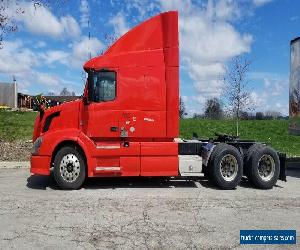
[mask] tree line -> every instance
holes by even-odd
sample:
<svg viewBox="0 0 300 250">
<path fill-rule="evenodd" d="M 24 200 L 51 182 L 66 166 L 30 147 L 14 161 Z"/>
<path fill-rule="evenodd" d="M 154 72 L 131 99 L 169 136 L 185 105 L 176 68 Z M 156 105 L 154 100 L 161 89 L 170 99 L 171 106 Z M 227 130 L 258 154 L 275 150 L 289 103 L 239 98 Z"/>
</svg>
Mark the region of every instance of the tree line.
<svg viewBox="0 0 300 250">
<path fill-rule="evenodd" d="M 195 119 L 199 118 L 210 119 L 217 119 L 230 118 L 236 120 L 236 135 L 239 136 L 239 120 L 247 120 L 284 119 L 288 119 L 279 112 L 275 110 L 271 110 L 263 112 L 258 112 L 254 113 L 254 104 L 250 94 L 248 73 L 252 62 L 248 58 L 241 56 L 236 56 L 225 67 L 225 72 L 222 80 L 223 82 L 222 99 L 216 98 L 211 98 L 206 101 L 204 111 L 202 114 L 195 113 L 191 116 Z M 185 109 L 185 105 L 181 97 L 180 99 L 179 108 L 180 119 L 184 117 L 186 113 Z"/>
<path fill-rule="evenodd" d="M 76 93 L 74 91 L 70 91 L 66 88 L 68 87 L 62 87 L 64 88 L 60 91 L 59 96 L 76 96 Z M 46 95 L 51 96 L 56 96 L 56 94 L 52 91 L 51 91 Z"/>
<path fill-rule="evenodd" d="M 219 98 L 213 98 L 206 100 L 206 101 L 203 113 L 195 113 L 190 116 L 194 119 L 205 119 L 218 120 L 225 119 L 234 118 L 230 112 L 224 110 L 223 106 L 224 106 Z M 253 112 L 245 111 L 241 111 L 239 117 L 242 120 L 269 120 L 284 119 L 288 119 L 288 116 L 286 116 L 282 115 L 279 111 L 272 110 L 268 110 L 263 112 L 261 111 Z M 180 118 L 184 118 L 187 116 L 186 109 L 184 101 L 180 97 L 180 103 L 179 112 Z"/>
</svg>

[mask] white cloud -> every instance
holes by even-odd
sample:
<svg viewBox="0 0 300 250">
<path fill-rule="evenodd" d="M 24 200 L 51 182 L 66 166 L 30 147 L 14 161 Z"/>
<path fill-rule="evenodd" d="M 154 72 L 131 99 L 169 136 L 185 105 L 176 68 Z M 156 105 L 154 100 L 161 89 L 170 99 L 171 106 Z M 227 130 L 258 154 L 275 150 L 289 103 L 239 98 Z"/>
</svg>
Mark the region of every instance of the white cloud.
<svg viewBox="0 0 300 250">
<path fill-rule="evenodd" d="M 73 68 L 81 69 L 85 61 L 89 60 L 89 56 L 94 57 L 99 55 L 104 46 L 101 41 L 94 37 L 89 38 L 84 36 L 81 39 L 70 44 L 70 48 L 63 50 L 48 50 L 44 52 L 36 52 L 27 48 L 23 42 L 19 40 L 13 42 L 9 41 L 5 41 L 2 49 L 0 55 L 0 73 L 8 74 L 12 74 L 27 73 L 32 71 L 38 66 L 43 64 L 49 66 L 55 64 L 60 63 Z"/>
<path fill-rule="evenodd" d="M 63 31 L 62 35 L 66 35 L 70 37 L 79 37 L 81 32 L 80 29 L 80 28 L 77 22 L 72 16 L 68 15 L 67 16 L 61 17 L 60 20 L 61 26 L 63 27 Z"/>
<path fill-rule="evenodd" d="M 18 91 L 20 92 L 33 94 L 29 92 L 30 88 L 34 85 L 38 86 L 42 88 L 47 88 L 51 86 L 59 86 L 59 81 L 57 76 L 45 73 L 38 72 L 35 68 L 41 64 L 39 53 L 35 53 L 31 50 L 25 47 L 23 43 L 19 41 L 10 42 L 6 41 L 0 54 L 0 74 L 2 79 L 4 77 L 12 79 L 12 75 L 16 77 L 18 84 Z"/>
<path fill-rule="evenodd" d="M 273 0 L 253 0 L 253 2 L 254 6 L 259 7 L 271 2 Z"/>
<path fill-rule="evenodd" d="M 183 102 L 186 103 L 188 101 L 188 97 L 183 95 L 184 96 L 181 96 Z"/>
<path fill-rule="evenodd" d="M 225 65 L 229 59 L 250 51 L 253 38 L 250 34 L 238 32 L 231 22 L 240 16 L 240 10 L 235 1 L 228 0 L 214 1 L 208 1 L 206 5 L 197 5 L 189 0 L 185 1 L 175 0 L 160 0 L 161 8 L 163 11 L 179 9 L 180 53 L 182 62 L 189 75 L 194 82 L 194 85 L 198 95 L 196 98 L 198 103 L 203 104 L 207 98 L 218 97 L 222 94 L 223 83 L 221 80 L 225 72 Z"/>
<path fill-rule="evenodd" d="M 24 13 L 15 14 L 18 11 L 13 11 L 14 8 L 18 8 L 19 5 L 12 3 L 11 9 L 12 13 L 12 17 L 18 22 L 22 23 L 27 30 L 32 33 L 35 34 L 48 36 L 54 38 L 60 38 L 68 36 L 69 37 L 78 37 L 80 34 L 80 28 L 77 22 L 73 17 L 69 15 L 58 18 L 47 8 L 43 6 L 36 6 L 31 2 L 28 3 L 24 2 L 20 2 L 20 8 L 24 9 Z"/>
<path fill-rule="evenodd" d="M 43 41 L 39 41 L 35 44 L 35 48 L 44 48 L 48 45 Z"/>
<path fill-rule="evenodd" d="M 229 20 L 240 17 L 241 13 L 241 12 L 237 4 L 237 1 L 229 0 L 221 0 L 217 2 L 215 6 L 215 14 L 218 19 Z"/>
<path fill-rule="evenodd" d="M 160 0 L 157 2 L 159 2 L 161 9 L 165 11 L 168 10 L 180 10 L 180 14 L 187 14 L 191 12 L 193 8 L 191 0 L 181 1 L 183 0 Z"/>
<path fill-rule="evenodd" d="M 84 39 L 76 43 L 75 43 L 69 52 L 57 50 L 49 51 L 41 53 L 42 52 L 37 52 L 25 47 L 26 43 L 19 40 L 13 41 L 5 41 L 0 54 L 0 78 L 10 81 L 14 75 L 18 83 L 18 91 L 23 93 L 36 94 L 40 92 L 46 94 L 51 90 L 55 89 L 58 91 L 64 86 L 69 87 L 67 89 L 80 93 L 82 86 L 78 85 L 78 81 L 72 81 L 65 79 L 65 74 L 62 78 L 59 73 L 50 73 L 53 71 L 48 66 L 55 66 L 59 62 L 68 66 L 76 66 L 73 64 L 81 62 L 81 65 L 75 65 L 82 67 L 82 63 L 88 58 L 81 58 L 80 48 L 80 43 L 86 44 Z M 95 47 L 99 48 L 98 42 L 92 39 L 91 44 Z M 41 65 L 46 72 L 42 72 L 38 69 Z"/>
<path fill-rule="evenodd" d="M 47 65 L 55 64 L 56 63 L 60 63 L 72 68 L 81 69 L 85 61 L 90 60 L 90 54 L 92 58 L 100 54 L 101 50 L 105 47 L 101 41 L 94 37 L 89 38 L 84 36 L 78 41 L 76 41 L 68 46 L 71 48 L 68 50 L 49 50 L 45 52 L 40 54 L 40 56 Z"/>
<path fill-rule="evenodd" d="M 68 62 L 69 55 L 70 53 L 60 50 L 49 50 L 44 53 L 40 54 L 41 58 L 43 59 L 46 64 L 50 64 L 54 63 L 59 62 L 63 64 L 67 64 Z"/>
<path fill-rule="evenodd" d="M 82 67 L 83 63 L 89 59 L 89 56 L 94 57 L 97 55 L 99 55 L 101 51 L 104 47 L 103 43 L 101 41 L 94 37 L 89 38 L 87 37 L 83 37 L 80 41 L 76 42 L 72 45 L 72 52 L 69 59 L 69 63 L 74 67 Z"/>
<path fill-rule="evenodd" d="M 87 0 L 81 0 L 80 4 L 80 8 L 79 9 L 81 14 L 80 19 L 80 21 L 81 27 L 85 28 L 88 27 L 89 19 L 89 5 Z"/>
<path fill-rule="evenodd" d="M 0 75 L 2 79 L 11 79 L 14 74 L 17 79 L 19 87 L 19 91 L 34 94 L 41 91 L 45 94 L 54 89 L 58 90 L 64 86 L 77 93 L 81 92 L 82 87 L 81 82 L 76 79 L 81 77 L 79 76 L 84 62 L 89 59 L 89 55 L 94 56 L 99 55 L 104 46 L 101 41 L 94 37 L 90 38 L 84 36 L 80 37 L 80 29 L 75 19 L 68 14 L 58 18 L 48 9 L 42 6 L 34 8 L 34 5 L 27 2 L 20 2 L 25 11 L 24 14 L 12 17 L 18 22 L 20 28 L 25 28 L 33 34 L 44 35 L 55 38 L 74 37 L 73 41 L 69 45 L 61 44 L 63 48 L 58 50 L 53 48 L 44 41 L 38 41 L 34 44 L 31 44 L 32 48 L 28 47 L 29 43 L 27 40 L 5 41 L 3 47 L 0 52 Z M 58 63 L 66 66 L 66 68 L 79 70 L 77 76 L 79 77 L 74 76 L 74 71 L 69 77 L 66 71 L 62 77 L 57 68 Z M 15 13 L 14 9 L 10 8 L 11 13 Z M 39 69 L 43 67 L 43 72 Z"/>
<path fill-rule="evenodd" d="M 268 93 L 264 91 L 265 92 L 251 92 L 250 96 L 250 100 L 253 105 L 253 107 L 256 111 L 260 111 L 264 112 L 269 111 L 275 111 L 279 112 L 283 115 L 288 115 L 288 108 L 289 104 L 287 99 L 278 98 L 278 97 L 274 99 L 274 96 L 270 95 L 268 95 Z"/>
<path fill-rule="evenodd" d="M 231 24 L 225 22 L 219 21 L 214 22 L 200 15 L 189 15 L 191 16 L 182 17 L 180 24 L 181 39 L 180 43 L 183 56 L 189 58 L 192 62 L 196 61 L 202 64 L 207 64 L 207 62 L 224 62 L 233 57 L 249 51 L 252 40 L 252 36 L 248 34 L 241 34 L 237 32 Z"/>
<path fill-rule="evenodd" d="M 59 86 L 60 82 L 58 77 L 55 75 L 53 75 L 45 73 L 38 72 L 34 72 L 33 75 L 35 77 L 35 81 L 36 83 L 44 85 L 48 87 L 54 87 Z"/>
<path fill-rule="evenodd" d="M 255 80 L 257 83 L 261 83 L 261 86 L 258 85 L 256 89 L 251 92 L 250 97 L 255 109 L 259 111 L 266 111 L 270 110 L 274 111 L 278 111 L 284 115 L 288 115 L 288 96 L 287 94 L 289 86 L 289 81 L 287 76 L 283 76 L 272 73 L 266 72 L 252 72 L 249 75 L 251 80 Z"/>
<path fill-rule="evenodd" d="M 12 41 L 5 41 L 4 44 L 3 48 L 1 49 L 0 58 L 0 73 L 13 74 L 19 72 L 26 72 L 30 71 L 32 67 L 37 65 L 38 63 L 38 59 L 37 55 L 27 48 L 23 47 L 23 43 L 19 40 L 11 42 Z"/>
<path fill-rule="evenodd" d="M 125 4 L 125 8 L 124 12 L 127 13 L 137 13 L 137 16 L 133 15 L 134 16 L 130 16 L 131 21 L 138 22 L 140 22 L 153 15 L 153 12 L 159 8 L 159 5 L 157 1 L 141 0 L 124 0 Z M 111 0 L 112 6 L 114 7 L 117 5 L 119 8 L 119 0 Z"/>
<path fill-rule="evenodd" d="M 109 22 L 112 26 L 113 24 L 115 34 L 116 36 L 120 36 L 126 33 L 129 29 L 128 25 L 124 16 L 120 11 L 117 15 L 112 18 Z"/>
<path fill-rule="evenodd" d="M 262 110 L 261 108 L 266 105 L 266 98 L 265 100 L 266 95 L 265 93 L 261 93 L 259 94 L 254 91 L 253 90 L 250 94 L 250 101 L 253 105 L 254 110 L 255 109 Z"/>
<path fill-rule="evenodd" d="M 270 82 L 269 78 L 265 77 L 267 78 L 262 79 L 264 80 L 264 87 L 267 88 L 271 86 L 271 80 Z"/>
</svg>

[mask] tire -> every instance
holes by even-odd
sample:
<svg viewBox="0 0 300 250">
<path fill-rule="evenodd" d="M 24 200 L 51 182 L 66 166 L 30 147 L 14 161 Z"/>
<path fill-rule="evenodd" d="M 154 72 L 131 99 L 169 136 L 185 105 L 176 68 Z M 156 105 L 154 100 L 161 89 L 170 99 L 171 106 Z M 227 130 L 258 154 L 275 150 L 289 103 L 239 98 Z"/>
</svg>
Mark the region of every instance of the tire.
<svg viewBox="0 0 300 250">
<path fill-rule="evenodd" d="M 279 177 L 280 171 L 280 163 L 279 158 L 275 150 L 266 146 L 258 147 L 254 150 L 252 152 L 249 158 L 248 175 L 249 180 L 257 187 L 263 189 L 271 189 L 276 183 Z"/>
<path fill-rule="evenodd" d="M 242 157 L 238 150 L 234 147 L 230 145 L 224 143 L 220 143 L 214 148 L 210 158 L 209 167 L 208 169 L 210 180 L 221 189 L 235 189 L 240 182 L 243 174 L 243 162 Z"/>
<path fill-rule="evenodd" d="M 253 152 L 257 152 L 258 151 L 262 148 L 266 146 L 262 144 L 253 144 L 247 151 L 244 156 L 244 165 L 243 172 L 245 176 L 249 179 L 249 173 L 251 166 L 251 160 L 250 160 L 253 153 Z"/>
<path fill-rule="evenodd" d="M 79 189 L 82 185 L 85 179 L 86 173 L 86 165 L 83 157 L 81 153 L 73 147 L 67 146 L 60 149 L 55 156 L 54 161 L 54 177 L 58 185 L 61 189 L 74 190 Z"/>
</svg>

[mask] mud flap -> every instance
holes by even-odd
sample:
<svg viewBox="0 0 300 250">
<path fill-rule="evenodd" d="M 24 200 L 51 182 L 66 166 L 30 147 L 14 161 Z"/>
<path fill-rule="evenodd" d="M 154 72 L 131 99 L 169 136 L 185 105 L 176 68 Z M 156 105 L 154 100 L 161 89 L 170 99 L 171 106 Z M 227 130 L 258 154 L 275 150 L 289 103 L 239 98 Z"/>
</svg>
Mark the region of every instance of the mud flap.
<svg viewBox="0 0 300 250">
<path fill-rule="evenodd" d="M 286 181 L 284 182 L 288 181 L 286 179 L 286 154 L 278 152 L 277 153 L 279 157 L 280 163 L 280 171 L 279 180 Z"/>
</svg>

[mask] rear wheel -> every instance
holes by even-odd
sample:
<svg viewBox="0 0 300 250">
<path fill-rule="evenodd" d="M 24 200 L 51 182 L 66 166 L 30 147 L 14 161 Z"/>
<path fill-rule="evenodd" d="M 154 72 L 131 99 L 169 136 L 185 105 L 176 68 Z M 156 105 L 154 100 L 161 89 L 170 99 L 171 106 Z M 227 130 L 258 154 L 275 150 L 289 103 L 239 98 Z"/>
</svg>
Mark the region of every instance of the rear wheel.
<svg viewBox="0 0 300 250">
<path fill-rule="evenodd" d="M 60 149 L 57 153 L 54 159 L 54 177 L 59 187 L 63 189 L 77 189 L 81 187 L 85 179 L 85 162 L 81 154 L 74 148 L 70 146 L 67 146 Z"/>
<path fill-rule="evenodd" d="M 251 158 L 253 153 L 258 151 L 262 148 L 266 146 L 265 145 L 256 143 L 258 144 L 253 144 L 246 152 L 244 156 L 244 164 L 243 173 L 249 180 L 249 173 L 251 166 Z"/>
<path fill-rule="evenodd" d="M 265 147 L 260 147 L 253 151 L 249 159 L 248 172 L 249 172 L 248 177 L 249 179 L 256 187 L 264 189 L 271 189 L 276 183 L 278 179 L 280 171 L 280 163 L 279 158 L 276 152 L 271 147 L 263 146 Z"/>
<path fill-rule="evenodd" d="M 242 164 L 243 164 L 242 158 L 238 150 L 232 146 L 224 143 L 219 143 L 214 149 L 211 156 L 210 160 L 209 169 L 208 168 L 210 180 L 212 180 L 216 185 L 222 189 L 235 189 L 238 184 L 240 183 L 242 175 L 243 168 Z"/>
</svg>

